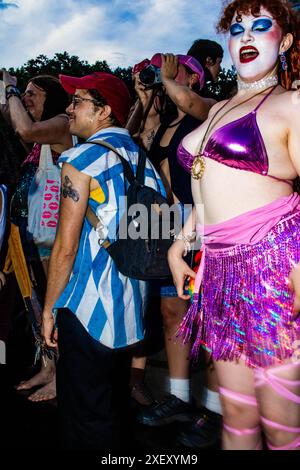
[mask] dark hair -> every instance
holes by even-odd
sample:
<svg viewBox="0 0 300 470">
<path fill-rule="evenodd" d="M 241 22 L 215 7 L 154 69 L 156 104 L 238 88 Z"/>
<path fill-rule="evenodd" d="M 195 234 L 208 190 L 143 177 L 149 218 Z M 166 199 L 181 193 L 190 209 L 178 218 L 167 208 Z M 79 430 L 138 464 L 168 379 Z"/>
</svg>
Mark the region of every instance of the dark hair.
<svg viewBox="0 0 300 470">
<path fill-rule="evenodd" d="M 213 80 L 209 71 L 206 66 L 206 62 L 208 57 L 210 57 L 215 65 L 217 58 L 223 58 L 224 52 L 222 46 L 218 43 L 214 41 L 206 39 L 196 39 L 186 54 L 190 55 L 200 62 L 204 70 L 205 74 L 205 82 Z"/>
<path fill-rule="evenodd" d="M 69 99 L 68 95 L 56 77 L 49 75 L 39 75 L 29 80 L 29 83 L 32 83 L 37 87 L 46 92 L 46 98 L 42 115 L 41 120 L 42 121 L 55 117 L 55 116 L 66 112 L 66 108 L 68 107 L 69 103 Z"/>
<path fill-rule="evenodd" d="M 0 184 L 4 184 L 10 187 L 14 186 L 17 182 L 19 178 L 20 167 L 22 162 L 26 156 L 26 152 L 25 149 L 16 136 L 12 128 L 9 126 L 0 113 Z"/>
<path fill-rule="evenodd" d="M 227 5 L 216 29 L 220 32 L 227 32 L 229 29 L 235 13 L 236 12 L 240 14 L 250 14 L 254 16 L 259 16 L 261 8 L 263 7 L 270 12 L 273 17 L 281 28 L 284 35 L 290 33 L 294 36 L 294 41 L 292 46 L 286 53 L 287 62 L 289 71 L 282 73 L 281 78 L 282 85 L 289 89 L 293 80 L 293 79 L 299 76 L 300 60 L 300 23 L 299 18 L 289 2 L 285 2 L 281 0 L 234 0 Z"/>
<path fill-rule="evenodd" d="M 97 100 L 98 106 L 102 107 L 103 106 L 108 105 L 107 100 L 95 89 L 89 89 L 88 91 L 89 93 L 96 102 Z M 114 126 L 119 127 L 123 127 L 114 114 L 113 111 L 112 111 L 109 117 L 110 117 L 111 123 Z M 95 109 L 97 108 L 97 104 L 95 102 L 94 105 Z"/>
<path fill-rule="evenodd" d="M 154 108 L 157 113 L 157 114 L 161 115 L 164 113 L 164 109 L 166 100 L 166 94 L 164 89 L 162 88 L 164 87 L 157 87 L 154 91 L 153 95 L 154 99 Z M 157 100 L 159 104 L 157 106 Z"/>
</svg>

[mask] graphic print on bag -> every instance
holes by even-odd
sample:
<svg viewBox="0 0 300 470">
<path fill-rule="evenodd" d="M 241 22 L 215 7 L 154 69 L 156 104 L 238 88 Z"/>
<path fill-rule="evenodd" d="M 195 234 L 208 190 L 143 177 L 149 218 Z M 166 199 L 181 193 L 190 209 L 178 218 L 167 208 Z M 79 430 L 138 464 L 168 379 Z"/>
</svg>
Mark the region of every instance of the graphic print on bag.
<svg viewBox="0 0 300 470">
<path fill-rule="evenodd" d="M 40 224 L 42 227 L 46 226 L 50 228 L 55 228 L 57 227 L 59 212 L 60 190 L 60 185 L 58 181 L 47 179 L 43 197 L 43 210 Z"/>
<path fill-rule="evenodd" d="M 55 239 L 59 213 L 60 197 L 61 177 L 60 170 L 53 162 L 50 146 L 44 144 L 41 148 L 39 166 L 30 186 L 28 194 L 28 224 L 27 229 L 36 245 L 52 248 Z"/>
</svg>

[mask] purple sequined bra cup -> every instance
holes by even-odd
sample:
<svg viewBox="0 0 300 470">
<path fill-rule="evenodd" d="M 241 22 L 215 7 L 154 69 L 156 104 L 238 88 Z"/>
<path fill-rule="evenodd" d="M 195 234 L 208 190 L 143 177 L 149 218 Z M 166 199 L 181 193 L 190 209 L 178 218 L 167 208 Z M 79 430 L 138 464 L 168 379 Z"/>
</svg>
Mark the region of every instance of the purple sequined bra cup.
<svg viewBox="0 0 300 470">
<path fill-rule="evenodd" d="M 203 151 L 204 156 L 232 168 L 256 173 L 292 184 L 287 180 L 268 175 L 269 165 L 268 157 L 263 139 L 257 123 L 257 119 L 256 115 L 258 110 L 273 91 L 273 89 L 263 98 L 255 109 L 246 115 L 223 126 L 212 133 Z M 190 172 L 194 159 L 194 155 L 190 154 L 183 146 L 182 141 L 178 147 L 177 156 L 178 160 L 185 170 Z"/>
</svg>

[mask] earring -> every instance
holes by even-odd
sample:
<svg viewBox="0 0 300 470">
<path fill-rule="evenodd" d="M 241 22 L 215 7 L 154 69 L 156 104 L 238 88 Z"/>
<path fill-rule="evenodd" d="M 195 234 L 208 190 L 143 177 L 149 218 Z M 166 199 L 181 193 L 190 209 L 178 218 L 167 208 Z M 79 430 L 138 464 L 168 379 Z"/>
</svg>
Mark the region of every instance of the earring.
<svg viewBox="0 0 300 470">
<path fill-rule="evenodd" d="M 285 52 L 283 52 L 280 54 L 281 68 L 283 72 L 287 71 L 288 67 L 287 61 L 286 58 Z"/>
</svg>

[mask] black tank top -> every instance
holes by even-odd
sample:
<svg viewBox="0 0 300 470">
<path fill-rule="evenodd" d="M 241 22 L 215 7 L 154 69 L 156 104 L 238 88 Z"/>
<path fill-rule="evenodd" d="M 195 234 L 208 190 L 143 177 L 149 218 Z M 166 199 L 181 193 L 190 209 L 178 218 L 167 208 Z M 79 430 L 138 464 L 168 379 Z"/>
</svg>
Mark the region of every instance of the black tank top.
<svg viewBox="0 0 300 470">
<path fill-rule="evenodd" d="M 201 124 L 201 121 L 193 117 L 186 115 L 182 120 L 176 130 L 167 147 L 160 147 L 160 142 L 169 125 L 168 123 L 162 124 L 159 128 L 155 136 L 149 152 L 149 157 L 156 169 L 160 172 L 160 164 L 164 159 L 168 158 L 169 168 L 170 168 L 171 186 L 172 190 L 175 195 L 182 204 L 193 204 L 193 200 L 191 190 L 191 177 L 189 173 L 184 170 L 182 166 L 178 163 L 177 156 L 177 149 L 182 139 L 188 134 Z"/>
</svg>

